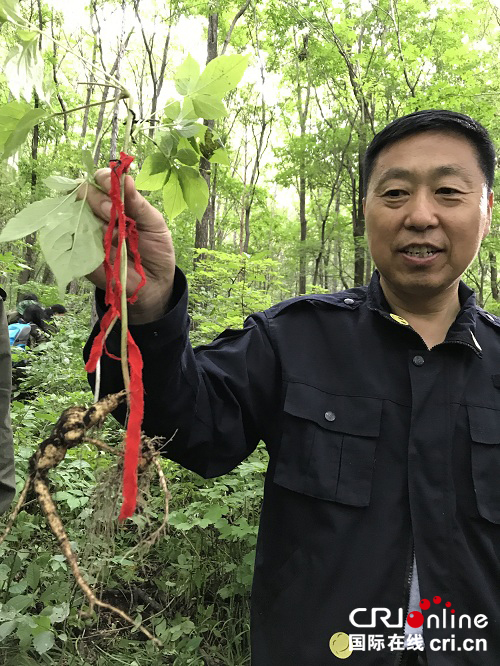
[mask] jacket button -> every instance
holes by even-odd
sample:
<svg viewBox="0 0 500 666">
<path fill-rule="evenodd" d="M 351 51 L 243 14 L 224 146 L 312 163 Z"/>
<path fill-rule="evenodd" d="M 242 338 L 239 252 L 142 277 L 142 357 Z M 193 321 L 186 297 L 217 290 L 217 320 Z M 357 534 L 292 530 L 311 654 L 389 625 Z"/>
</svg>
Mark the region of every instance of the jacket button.
<svg viewBox="0 0 500 666">
<path fill-rule="evenodd" d="M 324 416 L 326 420 L 330 422 L 334 421 L 336 417 L 334 413 L 331 411 L 327 411 Z"/>
<path fill-rule="evenodd" d="M 342 301 L 347 305 L 351 305 L 355 303 L 354 299 L 350 298 L 346 298 Z"/>
<path fill-rule="evenodd" d="M 422 356 L 418 355 L 414 357 L 413 360 L 414 365 L 418 367 L 423 365 L 424 363 L 424 359 Z"/>
</svg>

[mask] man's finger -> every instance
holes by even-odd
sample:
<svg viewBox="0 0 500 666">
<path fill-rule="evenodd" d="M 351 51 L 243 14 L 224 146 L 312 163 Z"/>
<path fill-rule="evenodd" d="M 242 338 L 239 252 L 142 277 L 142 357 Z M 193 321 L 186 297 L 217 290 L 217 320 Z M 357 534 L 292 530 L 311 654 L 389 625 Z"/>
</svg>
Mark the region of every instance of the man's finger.
<svg viewBox="0 0 500 666">
<path fill-rule="evenodd" d="M 137 191 L 134 180 L 128 174 L 125 178 L 125 209 L 128 216 L 135 220 L 138 228 L 154 232 L 166 232 L 166 223 L 160 212 L 155 208 Z"/>
<path fill-rule="evenodd" d="M 105 191 L 100 190 L 87 182 L 83 183 L 77 190 L 77 199 L 86 199 L 95 215 L 99 217 L 105 222 L 109 221 L 111 210 L 111 201 L 106 192 L 110 189 L 110 169 L 101 169 L 95 172 L 96 183 Z"/>
</svg>

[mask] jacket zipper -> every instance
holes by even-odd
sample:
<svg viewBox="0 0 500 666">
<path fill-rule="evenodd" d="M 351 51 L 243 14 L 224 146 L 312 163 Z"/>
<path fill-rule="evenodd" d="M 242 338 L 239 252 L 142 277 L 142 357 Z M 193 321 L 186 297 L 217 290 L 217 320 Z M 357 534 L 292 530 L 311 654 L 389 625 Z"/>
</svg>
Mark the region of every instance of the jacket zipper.
<svg viewBox="0 0 500 666">
<path fill-rule="evenodd" d="M 405 604 L 406 613 L 404 615 L 404 623 L 403 631 L 406 639 L 406 634 L 405 629 L 406 625 L 406 621 L 409 611 L 410 592 L 414 568 L 413 564 L 414 560 L 414 546 L 413 535 L 410 535 L 410 541 L 409 556 L 406 569 L 407 573 L 405 583 L 403 596 Z M 396 658 L 395 666 L 403 666 L 405 659 L 404 648 Z"/>
</svg>

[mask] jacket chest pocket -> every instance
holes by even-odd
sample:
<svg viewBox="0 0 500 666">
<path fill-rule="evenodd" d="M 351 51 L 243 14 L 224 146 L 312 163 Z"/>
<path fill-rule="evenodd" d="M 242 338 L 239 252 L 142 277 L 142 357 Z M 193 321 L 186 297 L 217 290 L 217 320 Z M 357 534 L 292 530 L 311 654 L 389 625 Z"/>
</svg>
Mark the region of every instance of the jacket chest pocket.
<svg viewBox="0 0 500 666">
<path fill-rule="evenodd" d="M 472 476 L 479 514 L 484 518 L 494 523 L 500 524 L 500 410 L 467 405 L 469 419 L 470 431 L 472 441 L 471 450 Z"/>
<path fill-rule="evenodd" d="M 380 430 L 382 400 L 373 398 L 332 395 L 308 385 L 297 383 L 289 383 L 286 396 L 283 434 L 273 479 L 275 483 L 290 490 L 321 499 L 359 507 L 369 506 L 377 440 Z"/>
</svg>

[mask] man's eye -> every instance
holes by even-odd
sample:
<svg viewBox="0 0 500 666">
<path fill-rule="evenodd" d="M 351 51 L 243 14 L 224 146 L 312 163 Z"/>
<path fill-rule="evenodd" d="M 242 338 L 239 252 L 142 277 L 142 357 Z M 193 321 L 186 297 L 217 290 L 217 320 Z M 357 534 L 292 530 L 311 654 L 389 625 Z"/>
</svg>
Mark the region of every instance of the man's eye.
<svg viewBox="0 0 500 666">
<path fill-rule="evenodd" d="M 454 195 L 459 194 L 461 193 L 457 190 L 453 188 L 447 187 L 442 187 L 437 190 L 437 192 L 442 194 L 445 195 Z"/>
<path fill-rule="evenodd" d="M 387 191 L 384 195 L 385 197 L 392 198 L 397 198 L 406 194 L 407 194 L 406 191 L 399 189 L 394 189 Z"/>
</svg>

